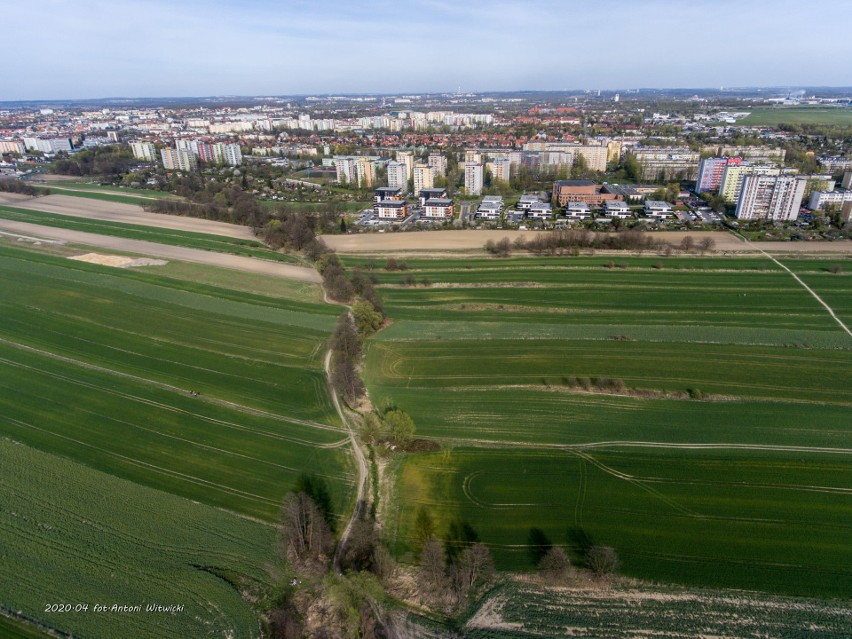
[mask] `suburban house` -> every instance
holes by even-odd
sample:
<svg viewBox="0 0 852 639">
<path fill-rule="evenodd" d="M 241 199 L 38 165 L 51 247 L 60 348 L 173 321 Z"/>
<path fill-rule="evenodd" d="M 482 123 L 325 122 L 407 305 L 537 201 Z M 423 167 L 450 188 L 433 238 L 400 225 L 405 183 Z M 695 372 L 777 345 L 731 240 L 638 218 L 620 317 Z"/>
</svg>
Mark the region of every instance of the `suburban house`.
<svg viewBox="0 0 852 639">
<path fill-rule="evenodd" d="M 613 200 L 605 202 L 605 204 L 603 213 L 604 217 L 611 219 L 627 219 L 632 217 L 632 213 L 627 203 L 623 201 Z"/>
<path fill-rule="evenodd" d="M 503 210 L 503 201 L 501 196 L 485 196 L 478 208 L 476 214 L 476 218 L 491 219 L 499 219 Z"/>
<path fill-rule="evenodd" d="M 665 220 L 673 215 L 673 205 L 667 202 L 659 201 L 649 200 L 645 202 L 644 214 L 648 217 L 660 220 Z"/>
<path fill-rule="evenodd" d="M 590 205 L 585 202 L 568 202 L 565 208 L 564 213 L 569 220 L 575 221 L 589 219 L 591 216 Z"/>
<path fill-rule="evenodd" d="M 527 209 L 527 214 L 530 218 L 539 219 L 544 219 L 548 220 L 552 218 L 552 208 L 550 203 L 542 202 L 535 202 Z"/>
<path fill-rule="evenodd" d="M 530 207 L 533 205 L 541 202 L 541 198 L 537 195 L 523 194 L 525 195 L 521 195 L 517 208 L 523 211 L 529 211 Z"/>
</svg>

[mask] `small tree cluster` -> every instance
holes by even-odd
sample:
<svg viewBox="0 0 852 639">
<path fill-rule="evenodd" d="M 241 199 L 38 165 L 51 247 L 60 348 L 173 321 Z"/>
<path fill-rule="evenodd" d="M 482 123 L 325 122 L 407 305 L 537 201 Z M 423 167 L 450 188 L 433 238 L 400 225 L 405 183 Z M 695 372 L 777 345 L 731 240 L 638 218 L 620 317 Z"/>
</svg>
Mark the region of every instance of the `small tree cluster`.
<svg viewBox="0 0 852 639">
<path fill-rule="evenodd" d="M 511 257 L 512 244 L 509 238 L 504 238 L 496 242 L 492 240 L 488 240 L 485 245 L 486 252 L 497 257 Z"/>
<path fill-rule="evenodd" d="M 366 414 L 362 419 L 361 436 L 364 441 L 371 444 L 387 444 L 395 448 L 404 448 L 412 441 L 415 431 L 415 425 L 413 419 L 406 413 L 400 409 L 391 407 L 380 413 L 375 412 Z"/>
<path fill-rule="evenodd" d="M 335 391 L 339 394 L 344 401 L 350 404 L 360 398 L 364 393 L 364 386 L 357 371 L 357 364 L 360 359 L 361 353 L 360 339 L 353 320 L 348 313 L 344 313 L 340 317 L 330 340 L 330 346 L 332 353 L 330 382 Z"/>
<path fill-rule="evenodd" d="M 323 514 L 310 496 L 303 492 L 291 492 L 285 498 L 281 514 L 279 532 L 282 555 L 299 571 L 312 574 L 323 572 L 329 563 L 333 544 L 331 531 Z"/>
<path fill-rule="evenodd" d="M 38 194 L 38 190 L 18 179 L 2 178 L 0 181 L 0 192 L 13 193 L 34 196 Z"/>
<path fill-rule="evenodd" d="M 490 550 L 480 542 L 470 544 L 455 557 L 449 556 L 443 543 L 432 535 L 425 542 L 421 552 L 419 564 L 419 580 L 421 597 L 434 603 L 442 602 L 446 605 L 452 606 L 464 604 L 470 596 L 492 581 L 496 573 Z"/>
<path fill-rule="evenodd" d="M 663 250 L 670 245 L 646 233 L 638 230 L 632 229 L 611 233 L 595 233 L 586 229 L 556 230 L 545 233 L 537 234 L 532 240 L 524 241 L 519 237 L 512 246 L 517 249 L 525 249 L 535 255 L 551 255 L 581 249 L 628 250 L 642 251 L 647 250 Z"/>
</svg>

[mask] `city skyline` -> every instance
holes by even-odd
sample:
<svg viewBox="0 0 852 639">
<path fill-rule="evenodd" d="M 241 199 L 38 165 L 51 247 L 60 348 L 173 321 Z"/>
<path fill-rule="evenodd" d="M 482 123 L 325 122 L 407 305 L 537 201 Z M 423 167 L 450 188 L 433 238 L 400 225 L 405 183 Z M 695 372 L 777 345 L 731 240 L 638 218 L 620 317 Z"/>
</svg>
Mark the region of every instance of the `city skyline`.
<svg viewBox="0 0 852 639">
<path fill-rule="evenodd" d="M 852 7 L 825 0 L 804 5 L 786 0 L 771 3 L 698 0 L 685 7 L 672 0 L 633 2 L 605 0 L 590 7 L 578 2 L 549 1 L 477 3 L 462 7 L 439 0 L 416 0 L 403 7 L 381 0 L 353 5 L 336 1 L 320 4 L 298 1 L 282 6 L 255 0 L 237 6 L 221 1 L 172 4 L 161 1 L 126 0 L 106 4 L 90 0 L 47 0 L 34 9 L 16 5 L 4 8 L 10 30 L 0 101 L 175 96 L 383 93 L 475 92 L 529 90 L 672 88 L 735 86 L 834 86 L 850 84 L 829 61 L 850 58 L 852 45 L 845 32 L 852 20 Z M 820 28 L 819 47 L 810 47 L 800 36 L 802 25 L 810 23 Z M 38 28 L 27 26 L 36 17 Z"/>
</svg>

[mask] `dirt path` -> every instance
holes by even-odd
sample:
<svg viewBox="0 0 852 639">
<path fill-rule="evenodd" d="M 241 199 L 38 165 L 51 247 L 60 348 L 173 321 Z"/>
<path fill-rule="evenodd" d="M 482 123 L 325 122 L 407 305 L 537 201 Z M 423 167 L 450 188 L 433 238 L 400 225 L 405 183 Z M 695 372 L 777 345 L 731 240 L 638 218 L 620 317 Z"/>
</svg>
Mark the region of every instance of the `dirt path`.
<svg viewBox="0 0 852 639">
<path fill-rule="evenodd" d="M 0 230 L 32 237 L 55 240 L 166 259 L 196 263 L 270 276 L 316 283 L 322 282 L 320 276 L 314 269 L 266 260 L 156 243 L 152 242 L 115 237 L 6 220 L 0 220 Z"/>
<path fill-rule="evenodd" d="M 418 251 L 425 257 L 439 256 L 443 253 L 468 252 L 484 253 L 484 244 L 489 240 L 498 241 L 504 238 L 529 240 L 542 235 L 540 231 L 507 230 L 462 230 L 373 233 L 321 236 L 328 246 L 341 253 L 359 253 L 370 254 L 394 252 L 405 252 L 412 255 Z M 738 255 L 759 253 L 759 249 L 754 245 L 733 234 L 723 231 L 659 231 L 648 234 L 655 239 L 663 240 L 677 246 L 686 235 L 698 240 L 708 237 L 714 240 L 715 248 L 707 256 L 720 255 L 733 253 Z M 806 254 L 843 254 L 852 255 L 852 241 L 845 240 L 833 242 L 761 242 L 760 247 L 775 252 Z M 524 251 L 517 255 L 526 255 Z"/>
<path fill-rule="evenodd" d="M 852 332 L 836 314 L 832 308 L 811 288 L 799 277 L 786 266 L 762 248 L 747 240 L 744 241 L 752 246 L 763 255 L 772 261 L 788 273 L 809 293 L 827 310 L 830 315 L 843 330 L 852 338 Z"/>
<path fill-rule="evenodd" d="M 346 546 L 354 524 L 363 514 L 366 483 L 368 472 L 366 459 L 356 438 L 350 422 L 341 407 L 338 396 L 330 382 L 332 349 L 329 349 L 326 353 L 324 361 L 324 368 L 329 381 L 329 391 L 332 397 L 334 405 L 342 422 L 349 433 L 349 441 L 352 447 L 358 469 L 358 484 L 356 494 L 356 504 L 339 540 L 333 561 L 334 572 L 340 573 L 340 560 Z"/>
<path fill-rule="evenodd" d="M 90 219 L 141 225 L 173 230 L 187 231 L 250 240 L 257 240 L 249 227 L 189 217 L 173 216 L 147 212 L 139 205 L 64 195 L 50 195 L 34 198 L 27 196 L 10 198 L 9 194 L 0 194 L 0 203 L 23 209 Z"/>
</svg>

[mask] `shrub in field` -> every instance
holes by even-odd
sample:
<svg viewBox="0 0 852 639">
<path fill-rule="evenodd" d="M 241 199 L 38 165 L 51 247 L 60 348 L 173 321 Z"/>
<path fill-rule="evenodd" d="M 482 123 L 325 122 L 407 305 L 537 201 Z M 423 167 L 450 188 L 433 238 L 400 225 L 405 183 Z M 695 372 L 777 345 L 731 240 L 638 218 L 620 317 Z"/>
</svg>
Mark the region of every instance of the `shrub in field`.
<svg viewBox="0 0 852 639">
<path fill-rule="evenodd" d="M 540 561 L 538 565 L 539 573 L 544 581 L 551 584 L 556 584 L 564 582 L 570 574 L 571 565 L 568 556 L 562 548 L 557 546 L 549 548 Z"/>
<path fill-rule="evenodd" d="M 607 576 L 616 572 L 620 564 L 620 561 L 616 552 L 612 547 L 596 545 L 590 547 L 586 554 L 586 562 L 589 568 L 598 576 Z"/>
</svg>

